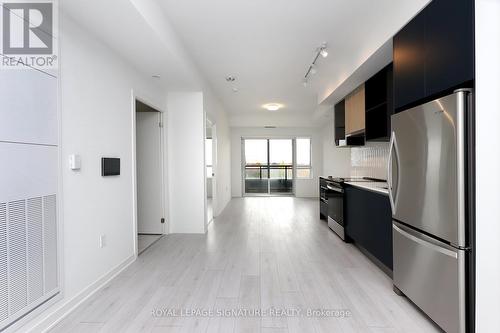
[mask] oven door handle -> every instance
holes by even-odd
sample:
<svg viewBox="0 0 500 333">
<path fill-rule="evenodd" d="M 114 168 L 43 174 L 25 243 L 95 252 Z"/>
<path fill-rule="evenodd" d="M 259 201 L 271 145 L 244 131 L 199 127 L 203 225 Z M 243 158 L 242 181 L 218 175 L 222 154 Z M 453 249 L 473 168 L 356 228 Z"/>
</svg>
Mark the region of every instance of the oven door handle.
<svg viewBox="0 0 500 333">
<path fill-rule="evenodd" d="M 329 185 L 327 185 L 328 190 L 334 191 L 339 193 L 343 193 L 344 192 L 343 189 L 335 187 L 333 187 Z"/>
</svg>

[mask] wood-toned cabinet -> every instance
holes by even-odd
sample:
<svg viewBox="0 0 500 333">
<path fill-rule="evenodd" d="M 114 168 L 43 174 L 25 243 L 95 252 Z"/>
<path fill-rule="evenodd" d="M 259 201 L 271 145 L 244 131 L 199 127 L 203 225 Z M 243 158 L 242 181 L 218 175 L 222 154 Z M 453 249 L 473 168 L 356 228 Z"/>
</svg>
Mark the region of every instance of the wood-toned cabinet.
<svg viewBox="0 0 500 333">
<path fill-rule="evenodd" d="M 346 135 L 358 134 L 364 132 L 365 128 L 365 88 L 363 84 L 355 90 L 345 98 L 345 131 Z"/>
</svg>

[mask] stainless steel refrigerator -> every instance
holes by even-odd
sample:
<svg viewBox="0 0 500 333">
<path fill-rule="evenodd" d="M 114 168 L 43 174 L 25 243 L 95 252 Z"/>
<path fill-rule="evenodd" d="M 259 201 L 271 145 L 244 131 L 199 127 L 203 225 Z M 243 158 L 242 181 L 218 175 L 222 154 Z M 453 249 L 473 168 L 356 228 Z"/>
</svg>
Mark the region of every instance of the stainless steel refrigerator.
<svg viewBox="0 0 500 333">
<path fill-rule="evenodd" d="M 470 241 L 466 186 L 468 170 L 467 155 L 468 143 L 468 116 L 471 112 L 471 90 L 457 90 L 455 93 L 396 114 L 392 116 L 392 130 L 388 171 L 389 196 L 393 215 L 393 252 L 394 258 L 393 279 L 396 292 L 402 292 L 429 316 L 436 323 L 447 332 L 466 332 L 466 306 L 468 258 L 470 251 Z"/>
</svg>

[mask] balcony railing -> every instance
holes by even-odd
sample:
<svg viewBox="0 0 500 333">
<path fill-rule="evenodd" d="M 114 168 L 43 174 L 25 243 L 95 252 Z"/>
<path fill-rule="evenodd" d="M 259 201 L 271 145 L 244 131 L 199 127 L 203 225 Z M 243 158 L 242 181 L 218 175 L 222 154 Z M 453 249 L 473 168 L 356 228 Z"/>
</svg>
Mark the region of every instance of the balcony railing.
<svg viewBox="0 0 500 333">
<path fill-rule="evenodd" d="M 245 167 L 245 192 L 250 194 L 255 193 L 293 193 L 293 165 L 285 164 L 273 164 L 269 165 L 247 164 Z"/>
</svg>

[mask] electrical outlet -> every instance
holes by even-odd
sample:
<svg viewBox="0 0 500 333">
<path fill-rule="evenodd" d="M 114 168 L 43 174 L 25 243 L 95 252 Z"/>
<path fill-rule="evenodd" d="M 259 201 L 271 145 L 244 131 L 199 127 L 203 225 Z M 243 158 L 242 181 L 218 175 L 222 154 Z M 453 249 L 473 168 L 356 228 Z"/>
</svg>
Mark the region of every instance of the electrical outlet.
<svg viewBox="0 0 500 333">
<path fill-rule="evenodd" d="M 99 238 L 99 248 L 104 248 L 106 245 L 106 235 L 100 235 Z"/>
</svg>

